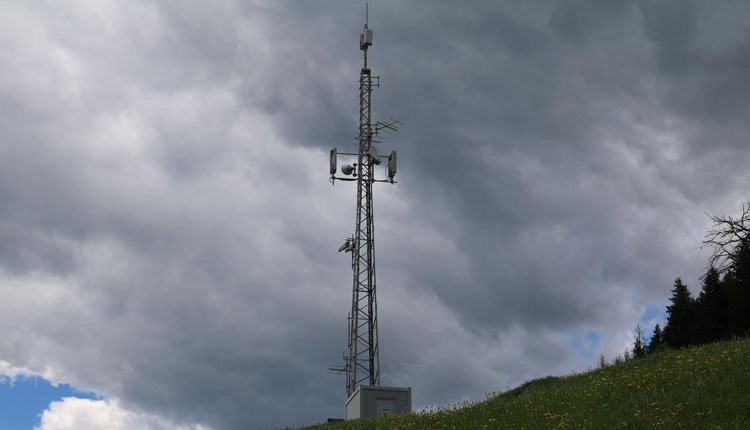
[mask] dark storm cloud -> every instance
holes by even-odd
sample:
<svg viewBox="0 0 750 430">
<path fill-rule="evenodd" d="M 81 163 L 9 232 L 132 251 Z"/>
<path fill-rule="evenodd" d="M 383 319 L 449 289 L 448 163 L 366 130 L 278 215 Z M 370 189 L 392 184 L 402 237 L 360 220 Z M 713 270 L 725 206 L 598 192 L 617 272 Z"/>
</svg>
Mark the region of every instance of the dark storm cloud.
<svg viewBox="0 0 750 430">
<path fill-rule="evenodd" d="M 430 50 L 440 54 L 441 67 L 429 55 L 417 56 L 410 68 L 415 80 L 442 83 L 430 92 L 418 87 L 404 101 L 429 96 L 432 105 L 426 106 L 413 138 L 429 143 L 412 151 L 405 148 L 406 160 L 414 160 L 418 171 L 441 182 L 436 190 L 458 214 L 453 221 L 459 222 L 455 239 L 470 265 L 458 273 L 451 267 L 436 275 L 432 287 L 467 318 L 494 326 L 521 320 L 528 324 L 574 324 L 593 317 L 592 308 L 608 314 L 599 304 L 609 301 L 590 294 L 588 303 L 568 289 L 552 288 L 558 278 L 574 281 L 582 289 L 598 286 L 597 267 L 612 267 L 608 262 L 585 261 L 598 254 L 588 246 L 589 236 L 624 234 L 623 229 L 611 229 L 612 215 L 596 212 L 611 209 L 616 202 L 599 203 L 609 191 L 596 180 L 599 175 L 611 175 L 611 166 L 598 166 L 596 156 L 607 150 L 605 140 L 629 124 L 620 124 L 618 101 L 641 96 L 645 91 L 632 71 L 638 64 L 622 68 L 616 59 L 612 60 L 606 50 L 633 51 L 639 49 L 626 36 L 603 46 L 593 35 L 588 42 L 557 37 L 560 10 L 506 11 L 478 8 L 456 14 L 456 19 L 438 31 L 419 31 L 424 44 L 438 44 Z M 591 20 L 614 33 L 630 34 L 638 27 L 621 17 L 635 14 L 634 8 L 619 8 L 618 13 L 606 10 L 597 15 L 584 7 Z M 494 310 L 500 299 L 507 304 L 509 312 L 499 313 Z M 421 197 L 427 200 L 435 197 L 424 192 L 420 183 Z M 617 259 L 617 250 L 609 251 L 606 258 Z M 533 308 L 538 307 L 546 317 L 541 320 Z M 646 97 L 641 108 L 653 109 Z M 451 106 L 434 112 L 434 106 Z"/>
<path fill-rule="evenodd" d="M 4 5 L 0 83 L 1 126 L 0 191 L 1 360 L 121 400 L 123 406 L 184 422 L 226 429 L 308 424 L 342 414 L 342 380 L 326 374 L 344 347 L 346 310 L 349 304 L 347 257 L 334 253 L 353 223 L 353 188 L 325 182 L 329 147 L 352 148 L 356 132 L 357 82 L 362 6 L 347 2 L 166 3 L 162 4 L 99 2 L 95 5 Z M 399 150 L 399 184 L 378 188 L 376 197 L 381 355 L 384 385 L 412 385 L 417 406 L 474 398 L 546 374 L 561 374 L 590 365 L 572 346 L 593 330 L 603 338 L 593 355 L 620 353 L 646 306 L 663 306 L 674 276 L 683 276 L 694 290 L 706 255 L 695 250 L 707 225 L 704 212 L 732 213 L 750 184 L 745 146 L 749 97 L 746 10 L 730 3 L 600 2 L 521 3 L 517 5 L 378 2 L 369 5 L 376 39 L 369 60 L 382 85 L 374 94 L 375 119 L 397 118 L 407 125 L 384 141 L 381 152 Z"/>
<path fill-rule="evenodd" d="M 440 90 L 417 86 L 400 104 L 427 96 L 434 104 L 425 108 L 413 140 L 429 142 L 401 158 L 415 161 L 418 171 L 442 182 L 437 190 L 457 215 L 453 221 L 460 223 L 455 238 L 470 264 L 471 277 L 456 275 L 452 267 L 434 276 L 433 288 L 464 317 L 494 326 L 520 320 L 532 325 L 603 323 L 605 316 L 619 313 L 611 294 L 622 289 L 654 297 L 652 283 L 666 283 L 675 271 L 701 264 L 702 255 L 690 254 L 698 239 L 683 221 L 683 209 L 708 207 L 691 190 L 704 179 L 695 176 L 696 160 L 684 157 L 692 152 L 691 129 L 676 128 L 687 120 L 672 106 L 671 89 L 677 78 L 661 68 L 660 51 L 656 53 L 659 65 L 654 65 L 652 34 L 642 29 L 642 21 L 666 20 L 632 5 L 608 7 L 566 3 L 533 11 L 472 10 L 453 14 L 452 24 L 433 32 L 419 31 L 425 45 L 434 45 L 410 64 L 415 81 L 441 82 Z M 435 196 L 425 192 L 420 177 L 403 185 L 420 184 L 416 199 L 435 200 Z M 690 32 L 682 13 L 673 18 L 679 32 Z M 576 32 L 570 18 L 590 24 Z M 700 90 L 704 83 L 697 80 L 681 84 Z M 510 311 L 500 314 L 494 308 L 503 301 Z M 443 50 L 438 65 L 430 53 Z M 659 255 L 663 268 L 650 264 Z M 434 106 L 450 107 L 435 111 Z"/>
</svg>

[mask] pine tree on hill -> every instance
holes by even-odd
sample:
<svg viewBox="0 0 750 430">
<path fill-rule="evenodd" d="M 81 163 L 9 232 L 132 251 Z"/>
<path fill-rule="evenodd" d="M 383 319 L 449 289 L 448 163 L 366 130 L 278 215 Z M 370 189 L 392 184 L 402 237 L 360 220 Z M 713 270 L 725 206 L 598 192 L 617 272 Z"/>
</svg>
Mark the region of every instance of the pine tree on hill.
<svg viewBox="0 0 750 430">
<path fill-rule="evenodd" d="M 746 237 L 736 248 L 736 252 L 735 265 L 732 272 L 734 276 L 735 286 L 735 290 L 731 301 L 732 313 L 731 311 L 735 335 L 744 336 L 750 334 L 750 238 Z"/>
<path fill-rule="evenodd" d="M 703 242 L 704 246 L 709 246 L 714 249 L 709 261 L 721 274 L 725 274 L 724 281 L 728 297 L 729 307 L 729 333 L 742 336 L 750 334 L 750 274 L 750 203 L 742 203 L 742 214 L 736 218 L 725 215 L 709 215 L 714 227 L 708 232 Z"/>
<path fill-rule="evenodd" d="M 735 218 L 725 215 L 708 215 L 713 225 L 712 229 L 707 233 L 703 241 L 703 246 L 711 247 L 714 249 L 712 254 L 709 259 L 709 264 L 717 269 L 721 275 L 730 271 L 736 271 L 741 258 L 741 245 L 747 245 L 750 240 L 750 203 L 742 204 L 742 216 Z"/>
<path fill-rule="evenodd" d="M 650 340 L 648 345 L 647 350 L 649 354 L 655 352 L 663 343 L 663 334 L 659 324 L 657 323 L 655 326 L 653 334 Z"/>
<path fill-rule="evenodd" d="M 703 343 L 716 341 L 726 336 L 728 331 L 728 316 L 729 306 L 726 288 L 726 284 L 720 280 L 720 275 L 717 269 L 712 266 L 710 266 L 703 279 L 703 284 L 702 289 L 696 303 L 697 310 L 696 315 L 698 322 L 697 332 L 698 342 Z"/>
<path fill-rule="evenodd" d="M 750 335 L 750 239 L 744 243 L 737 247 L 734 266 L 726 274 L 722 280 L 722 286 L 725 293 L 727 304 L 727 313 L 725 335 L 732 335 L 741 336 Z"/>
<path fill-rule="evenodd" d="M 603 369 L 609 366 L 608 365 L 608 364 L 604 355 L 605 354 L 601 354 L 599 358 L 598 367 L 599 369 Z"/>
<path fill-rule="evenodd" d="M 694 313 L 694 303 L 686 286 L 679 277 L 675 280 L 670 301 L 673 304 L 667 307 L 667 324 L 664 330 L 664 340 L 669 347 L 677 348 L 689 345 L 693 343 Z"/>
<path fill-rule="evenodd" d="M 728 305 L 727 328 L 725 332 L 727 336 L 739 336 L 743 334 L 741 321 L 744 317 L 743 313 L 747 312 L 747 309 L 739 305 L 742 301 L 742 291 L 741 291 L 734 271 L 728 271 L 725 275 L 722 281 L 726 293 Z"/>
<path fill-rule="evenodd" d="M 640 358 L 646 356 L 646 350 L 644 345 L 642 331 L 638 322 L 635 331 L 635 335 L 632 353 L 634 358 Z"/>
</svg>

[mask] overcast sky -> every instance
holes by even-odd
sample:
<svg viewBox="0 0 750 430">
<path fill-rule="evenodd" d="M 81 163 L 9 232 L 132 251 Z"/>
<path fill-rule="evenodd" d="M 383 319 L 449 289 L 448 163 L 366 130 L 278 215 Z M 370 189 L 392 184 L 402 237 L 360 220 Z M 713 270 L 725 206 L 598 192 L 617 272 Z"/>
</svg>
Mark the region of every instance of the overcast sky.
<svg viewBox="0 0 750 430">
<path fill-rule="evenodd" d="M 0 1 L 0 370 L 6 382 L 22 374 L 96 394 L 50 403 L 37 422 L 39 430 L 78 428 L 139 429 L 266 429 L 309 424 L 344 415 L 345 380 L 326 371 L 341 362 L 351 295 L 349 256 L 335 252 L 354 227 L 355 187 L 350 183 L 328 184 L 328 150 L 354 150 L 358 109 L 359 36 L 364 20 L 364 1 L 170 2 L 83 0 L 38 2 Z M 705 1 L 413 2 L 374 0 L 368 9 L 375 40 L 368 59 L 382 86 L 373 94 L 374 119 L 396 118 L 406 125 L 379 145 L 379 152 L 399 151 L 398 185 L 376 185 L 375 213 L 382 385 L 412 387 L 415 408 L 483 398 L 486 392 L 504 390 L 532 378 L 585 370 L 603 353 L 610 358 L 626 349 L 639 320 L 648 333 L 660 321 L 674 278 L 680 276 L 696 294 L 709 251 L 698 249 L 709 225 L 706 213 L 736 215 L 750 188 L 750 3 Z"/>
</svg>

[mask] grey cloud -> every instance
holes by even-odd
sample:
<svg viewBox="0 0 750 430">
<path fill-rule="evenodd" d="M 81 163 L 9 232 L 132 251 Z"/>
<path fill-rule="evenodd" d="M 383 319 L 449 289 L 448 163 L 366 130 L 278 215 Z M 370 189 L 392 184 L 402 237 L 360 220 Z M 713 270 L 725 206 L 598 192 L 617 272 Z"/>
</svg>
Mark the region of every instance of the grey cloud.
<svg viewBox="0 0 750 430">
<path fill-rule="evenodd" d="M 361 4 L 316 2 L 188 3 L 110 3 L 94 8 L 58 4 L 25 8 L 5 4 L 3 42 L 12 55 L 0 57 L 0 199 L 0 328 L 0 359 L 121 400 L 124 406 L 219 429 L 268 428 L 311 423 L 342 414 L 343 381 L 325 373 L 344 349 L 350 278 L 347 257 L 334 251 L 352 228 L 354 190 L 346 184 L 327 185 L 327 149 L 351 147 L 355 133 Z M 376 40 L 369 60 L 382 85 L 373 95 L 376 119 L 398 118 L 407 125 L 380 145 L 400 152 L 399 184 L 378 188 L 375 196 L 383 383 L 414 386 L 415 406 L 441 404 L 512 386 L 534 377 L 580 370 L 591 364 L 570 346 L 592 330 L 604 339 L 593 354 L 621 352 L 645 306 L 664 306 L 673 277 L 681 275 L 695 291 L 706 253 L 695 250 L 707 226 L 704 212 L 732 213 L 747 187 L 745 41 L 742 5 L 721 4 L 711 16 L 703 4 L 569 2 L 520 5 L 380 2 L 369 5 Z"/>
</svg>

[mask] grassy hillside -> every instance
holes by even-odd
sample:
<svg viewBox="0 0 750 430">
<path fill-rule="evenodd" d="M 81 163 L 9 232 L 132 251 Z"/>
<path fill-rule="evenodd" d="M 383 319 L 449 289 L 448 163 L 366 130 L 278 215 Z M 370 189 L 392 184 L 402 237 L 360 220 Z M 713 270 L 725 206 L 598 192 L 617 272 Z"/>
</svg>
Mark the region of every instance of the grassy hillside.
<svg viewBox="0 0 750 430">
<path fill-rule="evenodd" d="M 729 341 L 674 351 L 665 351 L 619 365 L 567 377 L 551 377 L 535 380 L 483 402 L 463 407 L 452 407 L 430 414 L 410 414 L 382 419 L 365 419 L 306 427 L 310 430 L 431 429 L 650 429 L 750 429 L 750 339 Z"/>
</svg>

